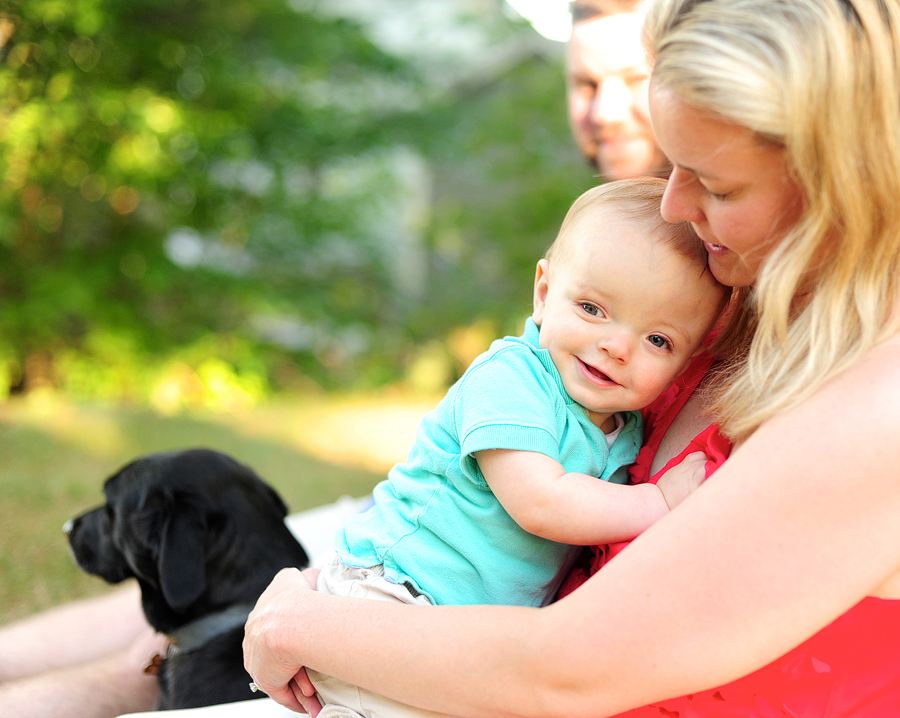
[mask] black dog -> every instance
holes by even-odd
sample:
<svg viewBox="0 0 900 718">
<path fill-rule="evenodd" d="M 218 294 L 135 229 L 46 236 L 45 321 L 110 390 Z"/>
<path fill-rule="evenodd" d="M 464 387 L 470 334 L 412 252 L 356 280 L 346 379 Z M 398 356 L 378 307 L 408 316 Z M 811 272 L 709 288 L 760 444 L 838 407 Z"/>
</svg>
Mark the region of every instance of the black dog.
<svg viewBox="0 0 900 718">
<path fill-rule="evenodd" d="M 113 584 L 134 576 L 141 587 L 143 609 L 150 626 L 171 637 L 170 649 L 158 665 L 160 690 L 159 710 L 196 707 L 260 697 L 249 689 L 250 678 L 243 668 L 242 644 L 244 623 L 257 598 L 282 567 L 307 567 L 309 557 L 284 524 L 287 509 L 281 498 L 250 469 L 221 453 L 197 449 L 144 456 L 118 471 L 104 485 L 106 504 L 73 519 L 66 528 L 75 560 L 82 569 Z"/>
</svg>

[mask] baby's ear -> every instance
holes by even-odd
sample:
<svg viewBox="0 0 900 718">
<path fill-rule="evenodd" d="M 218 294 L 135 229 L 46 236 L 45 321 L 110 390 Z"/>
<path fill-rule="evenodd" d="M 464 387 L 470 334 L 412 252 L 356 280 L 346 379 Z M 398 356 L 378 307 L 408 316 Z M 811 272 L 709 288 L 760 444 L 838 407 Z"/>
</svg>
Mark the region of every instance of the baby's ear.
<svg viewBox="0 0 900 718">
<path fill-rule="evenodd" d="M 543 315 L 549 290 L 549 261 L 546 259 L 541 259 L 537 264 L 534 288 L 533 307 L 533 313 L 532 318 L 537 326 L 541 325 Z"/>
</svg>

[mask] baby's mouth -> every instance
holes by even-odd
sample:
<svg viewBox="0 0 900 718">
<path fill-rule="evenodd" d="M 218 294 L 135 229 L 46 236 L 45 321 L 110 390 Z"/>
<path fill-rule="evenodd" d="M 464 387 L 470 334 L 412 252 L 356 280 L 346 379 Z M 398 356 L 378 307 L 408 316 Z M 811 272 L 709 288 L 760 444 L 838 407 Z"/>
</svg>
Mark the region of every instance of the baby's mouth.
<svg viewBox="0 0 900 718">
<path fill-rule="evenodd" d="M 579 359 L 579 361 L 585 371 L 592 376 L 604 383 L 610 383 L 614 384 L 618 383 L 608 375 L 602 372 L 596 368 Z"/>
</svg>

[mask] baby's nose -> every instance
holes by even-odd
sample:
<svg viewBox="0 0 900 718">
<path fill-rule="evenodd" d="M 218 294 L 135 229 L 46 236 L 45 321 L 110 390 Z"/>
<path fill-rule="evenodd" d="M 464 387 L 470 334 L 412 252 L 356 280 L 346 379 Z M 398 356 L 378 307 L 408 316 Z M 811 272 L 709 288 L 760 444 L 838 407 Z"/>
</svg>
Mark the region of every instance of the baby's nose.
<svg viewBox="0 0 900 718">
<path fill-rule="evenodd" d="M 599 342 L 599 348 L 604 351 L 612 358 L 623 363 L 629 360 L 632 348 L 632 343 L 631 338 L 628 332 L 617 329 L 613 329 L 604 333 Z"/>
</svg>

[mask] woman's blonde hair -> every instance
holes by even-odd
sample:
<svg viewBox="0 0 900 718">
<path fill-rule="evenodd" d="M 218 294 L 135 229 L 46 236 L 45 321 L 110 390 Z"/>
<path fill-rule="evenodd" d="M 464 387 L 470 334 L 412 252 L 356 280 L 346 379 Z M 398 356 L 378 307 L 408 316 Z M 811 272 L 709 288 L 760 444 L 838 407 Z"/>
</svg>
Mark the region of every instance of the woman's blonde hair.
<svg viewBox="0 0 900 718">
<path fill-rule="evenodd" d="M 644 28 L 645 44 L 655 60 L 652 82 L 671 91 L 684 102 L 754 131 L 764 141 L 784 147 L 788 164 L 805 200 L 802 218 L 762 265 L 754 290 L 745 290 L 718 344 L 727 359 L 713 384 L 712 409 L 728 435 L 742 440 L 768 418 L 795 405 L 882 340 L 900 331 L 900 63 L 900 3 L 896 0 L 654 0 L 648 5 Z"/>
</svg>

